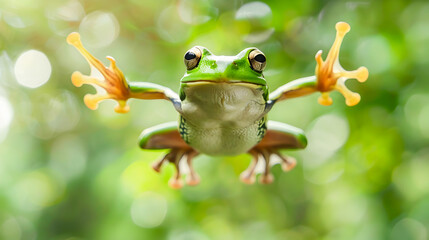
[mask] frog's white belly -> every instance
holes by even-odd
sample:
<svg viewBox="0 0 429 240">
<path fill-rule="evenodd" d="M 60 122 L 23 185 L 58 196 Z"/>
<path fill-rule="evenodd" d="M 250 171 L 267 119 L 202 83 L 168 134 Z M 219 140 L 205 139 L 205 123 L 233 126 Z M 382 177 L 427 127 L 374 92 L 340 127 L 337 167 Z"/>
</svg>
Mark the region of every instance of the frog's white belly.
<svg viewBox="0 0 429 240">
<path fill-rule="evenodd" d="M 190 84 L 183 88 L 186 97 L 182 102 L 182 116 L 179 129 L 185 141 L 191 146 L 201 153 L 212 155 L 235 155 L 247 152 L 251 148 L 259 142 L 265 133 L 265 119 L 262 117 L 265 109 L 265 102 L 262 89 L 256 85 L 248 84 L 242 84 L 199 82 Z"/>
</svg>

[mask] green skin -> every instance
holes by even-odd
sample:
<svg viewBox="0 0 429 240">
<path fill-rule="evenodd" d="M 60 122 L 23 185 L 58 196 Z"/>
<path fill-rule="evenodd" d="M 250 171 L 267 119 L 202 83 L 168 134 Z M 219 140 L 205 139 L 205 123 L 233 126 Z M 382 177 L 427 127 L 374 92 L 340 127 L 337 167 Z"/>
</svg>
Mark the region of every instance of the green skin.
<svg viewBox="0 0 429 240">
<path fill-rule="evenodd" d="M 304 89 L 315 89 L 317 82 L 315 76 L 296 80 L 287 84 L 270 94 L 263 73 L 253 70 L 249 61 L 249 54 L 257 48 L 249 48 L 245 49 L 235 56 L 215 56 L 207 49 L 203 47 L 197 47 L 201 49 L 202 55 L 197 67 L 187 71 L 181 80 L 180 91 L 180 99 L 162 86 L 158 86 L 157 91 L 169 92 L 169 98 L 174 104 L 180 114 L 179 131 L 185 142 L 200 153 L 211 155 L 236 155 L 248 152 L 253 147 L 262 140 L 268 127 L 284 133 L 295 137 L 298 143 L 294 148 L 301 148 L 306 146 L 306 139 L 302 130 L 291 126 L 270 121 L 266 122 L 266 116 L 276 101 L 283 95 L 288 92 Z M 170 123 L 145 130 L 140 137 L 140 146 L 144 149 L 147 142 L 155 135 L 162 134 L 177 129 L 177 124 Z M 130 91 L 135 92 L 141 92 L 148 91 L 149 86 L 145 83 L 130 82 Z M 150 83 L 150 88 L 155 90 L 156 86 Z"/>
<path fill-rule="evenodd" d="M 320 50 L 316 55 L 316 75 L 291 81 L 270 94 L 262 72 L 265 66 L 265 56 L 257 48 L 248 48 L 233 56 L 215 56 L 205 47 L 194 47 L 184 55 L 187 71 L 180 82 L 180 91 L 179 95 L 170 89 L 156 84 L 143 82 L 128 82 L 112 57 L 108 57 L 111 66 L 107 69 L 103 63 L 90 54 L 82 45 L 79 33 L 70 33 L 66 41 L 75 47 L 83 55 L 90 65 L 98 69 L 103 76 L 102 80 L 74 72 L 72 76 L 72 83 L 79 88 L 83 84 L 95 84 L 105 89 L 107 93 L 99 93 L 85 96 L 84 101 L 89 108 L 95 110 L 99 102 L 106 99 L 115 99 L 118 103 L 114 110 L 119 113 L 129 112 L 129 106 L 125 103 L 129 98 L 146 99 L 163 99 L 171 101 L 180 115 L 180 121 L 166 123 L 144 130 L 139 139 L 139 146 L 144 149 L 171 149 L 165 156 L 152 166 L 158 172 L 165 161 L 173 163 L 176 168 L 176 173 L 169 183 L 172 188 L 180 188 L 182 171 L 179 163 L 184 157 L 190 171 L 186 181 L 190 185 L 198 184 L 199 178 L 192 167 L 191 160 L 200 153 L 211 155 L 236 155 L 246 153 L 253 155 L 253 161 L 247 170 L 241 174 L 241 180 L 249 184 L 254 182 L 256 164 L 261 156 L 265 161 L 265 169 L 260 179 L 261 183 L 271 183 L 273 178 L 269 171 L 271 155 L 281 158 L 283 170 L 287 171 L 295 167 L 295 161 L 291 158 L 280 154 L 278 150 L 304 148 L 308 142 L 302 130 L 280 122 L 267 121 L 267 114 L 277 102 L 318 92 L 322 93 L 318 102 L 323 105 L 329 105 L 333 102 L 329 95 L 330 90 L 338 90 L 346 99 L 346 104 L 350 106 L 356 105 L 360 99 L 359 94 L 350 91 L 344 83 L 347 79 L 354 78 L 361 82 L 367 81 L 368 71 L 364 66 L 352 71 L 343 70 L 338 60 L 340 46 L 345 35 L 351 28 L 346 22 L 340 22 L 335 25 L 337 32 L 336 37 L 327 57 L 323 61 Z"/>
</svg>

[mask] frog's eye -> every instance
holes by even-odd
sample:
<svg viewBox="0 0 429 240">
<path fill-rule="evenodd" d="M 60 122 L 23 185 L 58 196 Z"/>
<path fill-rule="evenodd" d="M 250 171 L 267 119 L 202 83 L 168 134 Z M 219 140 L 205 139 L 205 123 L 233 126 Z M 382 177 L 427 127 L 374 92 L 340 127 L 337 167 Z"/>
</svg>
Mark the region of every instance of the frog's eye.
<svg viewBox="0 0 429 240">
<path fill-rule="evenodd" d="M 187 51 L 184 57 L 184 62 L 187 68 L 187 70 L 191 70 L 198 66 L 198 64 L 200 60 L 202 54 L 201 50 L 197 47 L 194 47 Z"/>
<path fill-rule="evenodd" d="M 254 49 L 256 50 L 251 51 L 248 58 L 252 69 L 258 72 L 262 72 L 264 69 L 266 65 L 266 58 L 264 54 L 260 51 L 258 49 Z"/>
</svg>

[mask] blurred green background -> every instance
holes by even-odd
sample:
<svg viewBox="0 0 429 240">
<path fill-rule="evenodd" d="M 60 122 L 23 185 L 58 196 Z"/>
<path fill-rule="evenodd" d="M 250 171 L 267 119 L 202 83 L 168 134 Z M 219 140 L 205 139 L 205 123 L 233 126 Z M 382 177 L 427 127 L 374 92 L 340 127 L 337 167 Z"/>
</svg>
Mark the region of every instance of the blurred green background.
<svg viewBox="0 0 429 240">
<path fill-rule="evenodd" d="M 9 240 L 152 239 L 186 240 L 227 239 L 428 239 L 429 217 L 429 2 L 391 1 L 360 1 L 274 0 L 270 1 L 216 0 L 121 0 L 97 1 L 0 0 L 0 238 Z M 272 90 L 294 79 L 314 74 L 314 55 L 320 48 L 327 52 L 335 36 L 335 22 L 346 21 L 353 27 L 344 42 L 340 58 L 345 69 L 351 70 L 363 65 L 369 68 L 370 76 L 364 85 L 352 79 L 347 85 L 362 95 L 362 100 L 356 107 L 347 107 L 340 93 L 333 93 L 334 105 L 326 107 L 317 104 L 317 94 L 277 104 L 269 115 L 270 119 L 285 122 L 306 130 L 309 142 L 308 149 L 289 153 L 298 159 L 297 168 L 285 174 L 278 165 L 274 167 L 275 182 L 270 185 L 244 185 L 237 178 L 250 162 L 250 156 L 224 157 L 198 156 L 194 164 L 202 179 L 200 186 L 173 190 L 166 185 L 174 169 L 165 165 L 161 174 L 155 173 L 150 166 L 165 151 L 141 151 L 137 145 L 137 138 L 143 129 L 160 123 L 177 119 L 177 114 L 168 101 L 130 101 L 131 113 L 123 115 L 113 113 L 114 102 L 103 102 L 97 111 L 91 111 L 83 105 L 83 95 L 94 90 L 89 86 L 75 88 L 69 79 L 73 71 L 90 72 L 88 65 L 74 48 L 66 44 L 65 38 L 71 31 L 79 31 L 86 47 L 100 59 L 107 55 L 114 56 L 129 81 L 148 81 L 178 89 L 178 82 L 185 71 L 182 55 L 195 44 L 205 46 L 218 55 L 234 55 L 246 47 L 256 46 L 266 54 L 268 61 L 265 76 Z"/>
</svg>

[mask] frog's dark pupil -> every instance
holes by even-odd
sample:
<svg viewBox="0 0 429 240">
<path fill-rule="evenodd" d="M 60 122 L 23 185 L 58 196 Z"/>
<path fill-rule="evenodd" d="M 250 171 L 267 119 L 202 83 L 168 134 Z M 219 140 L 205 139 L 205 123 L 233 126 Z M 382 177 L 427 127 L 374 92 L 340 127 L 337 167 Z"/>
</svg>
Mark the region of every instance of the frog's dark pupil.
<svg viewBox="0 0 429 240">
<path fill-rule="evenodd" d="M 259 62 L 261 62 L 261 63 L 266 61 L 266 59 L 264 55 L 263 54 L 260 54 L 256 55 L 254 59 Z"/>
<path fill-rule="evenodd" d="M 185 55 L 185 59 L 187 60 L 191 60 L 195 58 L 196 58 L 196 54 L 192 52 L 187 52 Z"/>
</svg>

